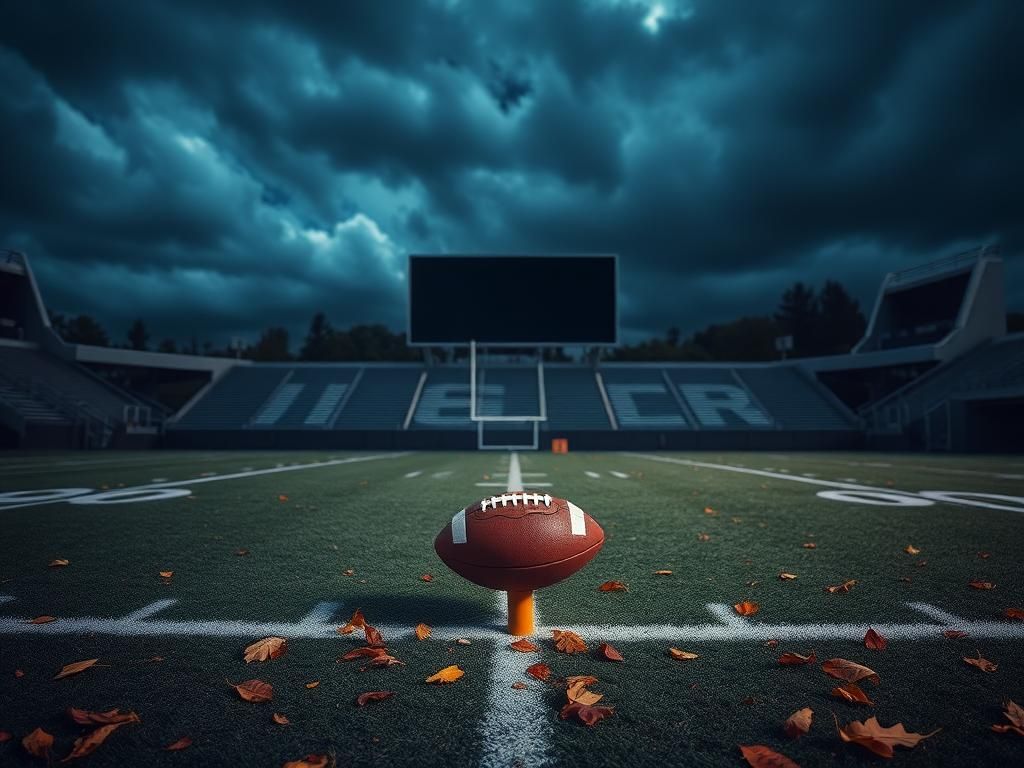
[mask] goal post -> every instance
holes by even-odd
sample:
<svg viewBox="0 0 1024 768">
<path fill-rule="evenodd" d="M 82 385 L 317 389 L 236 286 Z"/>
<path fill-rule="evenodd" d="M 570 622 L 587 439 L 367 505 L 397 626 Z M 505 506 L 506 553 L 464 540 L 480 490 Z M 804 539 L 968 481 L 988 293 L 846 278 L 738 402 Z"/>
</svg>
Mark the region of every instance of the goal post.
<svg viewBox="0 0 1024 768">
<path fill-rule="evenodd" d="M 476 340 L 470 340 L 470 419 L 477 424 L 477 450 L 539 450 L 540 423 L 547 420 L 544 382 L 543 353 L 538 353 L 536 367 L 538 414 L 486 414 L 480 404 L 481 398 L 486 397 L 486 387 L 483 383 L 478 358 L 478 350 Z M 532 433 L 529 441 L 520 444 L 500 443 L 487 443 L 485 433 L 487 424 L 507 427 L 503 431 L 507 433 L 512 425 L 528 425 L 527 430 Z"/>
</svg>

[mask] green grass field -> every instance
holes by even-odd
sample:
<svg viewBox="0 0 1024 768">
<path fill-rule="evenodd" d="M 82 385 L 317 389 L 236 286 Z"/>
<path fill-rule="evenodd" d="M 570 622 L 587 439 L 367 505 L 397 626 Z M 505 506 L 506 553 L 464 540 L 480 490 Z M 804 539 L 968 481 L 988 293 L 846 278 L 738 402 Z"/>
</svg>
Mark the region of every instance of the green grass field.
<svg viewBox="0 0 1024 768">
<path fill-rule="evenodd" d="M 121 727 L 87 760 L 90 765 L 279 765 L 311 753 L 331 755 L 338 765 L 742 765 L 739 744 L 764 744 L 805 766 L 876 764 L 881 759 L 839 739 L 832 714 L 843 724 L 872 717 L 935 736 L 894 756 L 902 765 L 1024 765 L 1024 737 L 991 732 L 1008 697 L 1024 705 L 1024 623 L 1001 616 L 1006 608 L 1024 608 L 1024 458 L 849 454 L 519 454 L 524 483 L 570 499 L 600 522 L 608 536 L 601 554 L 575 577 L 537 594 L 540 653 L 519 654 L 506 648 L 500 595 L 470 584 L 446 569 L 433 552 L 433 538 L 459 508 L 502 489 L 511 460 L 508 453 L 194 453 L 6 455 L 0 465 L 0 716 L 0 764 L 36 765 L 19 741 L 37 726 L 56 736 L 53 757 L 63 758 L 86 729 L 67 719 L 66 708 L 134 710 L 142 722 Z M 591 727 L 558 718 L 565 688 L 528 678 L 524 669 L 538 661 L 550 665 L 556 677 L 591 673 L 615 714 Z M 391 652 L 406 665 L 380 669 L 335 660 L 361 640 L 334 632 L 357 607 L 383 631 Z M 882 683 L 864 686 L 875 706 L 847 704 L 829 695 L 838 683 L 823 672 L 819 662 L 837 656 L 875 669 Z M 592 649 L 607 639 L 626 657 L 623 663 L 555 652 L 548 629 L 579 629 Z M 265 663 L 244 664 L 241 651 L 251 642 L 273 633 L 289 635 L 287 655 Z M 227 684 L 252 678 L 274 685 L 273 702 L 244 703 Z M 794 742 L 781 731 L 786 717 L 804 706 L 815 710 L 808 735 Z M 179 492 L 173 499 L 124 501 L 108 493 L 141 486 Z M 868 650 L 852 633 L 871 625 L 890 635 L 886 651 Z M 453 663 L 467 674 L 452 685 L 427 685 L 424 678 Z M 95 657 L 100 663 L 73 678 L 51 679 L 66 663 Z M 819 664 L 788 668 L 777 663 L 782 652 L 814 652 Z M 395 691 L 391 699 L 358 709 L 354 697 L 371 689 Z M 835 490 L 853 492 L 885 506 L 818 497 Z M 978 652 L 999 666 L 987 674 L 961 660 Z M 757 615 L 740 619 L 730 606 L 746 599 L 760 604 Z M 422 642 L 409 634 L 418 621 L 432 625 L 435 635 Z M 670 645 L 700 654 L 690 662 L 668 658 Z M 918 495 L 930 491 L 962 493 L 955 504 Z M 194 743 L 181 753 L 161 749 L 185 735 Z M 607 579 L 628 583 L 627 592 L 599 592 Z M 41 492 L 68 488 L 68 498 L 47 502 Z M 845 594 L 824 589 L 852 579 L 858 582 Z M 942 636 L 951 625 L 969 633 L 959 640 Z M 23 621 L 43 614 L 58 620 L 39 626 Z M 286 714 L 292 725 L 273 723 L 274 712 Z M 975 580 L 993 583 L 994 590 L 972 589 Z"/>
</svg>

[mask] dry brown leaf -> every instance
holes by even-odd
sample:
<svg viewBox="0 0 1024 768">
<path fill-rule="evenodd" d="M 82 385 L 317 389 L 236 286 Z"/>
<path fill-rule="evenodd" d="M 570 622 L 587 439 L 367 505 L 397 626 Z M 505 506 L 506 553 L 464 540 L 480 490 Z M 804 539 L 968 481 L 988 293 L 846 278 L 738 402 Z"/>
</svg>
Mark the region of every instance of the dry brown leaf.
<svg viewBox="0 0 1024 768">
<path fill-rule="evenodd" d="M 58 674 L 54 676 L 54 680 L 65 678 L 79 673 L 91 667 L 97 663 L 99 659 L 89 659 L 68 664 L 63 667 Z"/>
<path fill-rule="evenodd" d="M 515 650 L 524 653 L 536 652 L 540 650 L 539 647 L 526 638 L 522 638 L 510 643 L 510 647 Z"/>
<path fill-rule="evenodd" d="M 537 663 L 527 668 L 526 673 L 541 681 L 546 681 L 550 678 L 551 670 L 548 665 L 541 663 Z"/>
<path fill-rule="evenodd" d="M 306 689 L 313 689 L 319 686 L 320 685 L 320 681 L 318 680 L 316 681 L 312 681 L 305 684 Z"/>
<path fill-rule="evenodd" d="M 998 665 L 980 656 L 980 650 L 976 658 L 963 657 L 963 661 L 970 665 L 971 665 L 984 672 L 992 673 L 997 671 Z"/>
<path fill-rule="evenodd" d="M 927 734 L 920 734 L 906 731 L 901 722 L 889 727 L 882 727 L 874 716 L 863 722 L 853 721 L 845 726 L 840 726 L 836 718 L 836 724 L 840 737 L 844 742 L 856 744 L 884 758 L 892 758 L 895 746 L 914 747 L 923 740 L 937 733 L 941 728 Z"/>
<path fill-rule="evenodd" d="M 598 653 L 608 660 L 618 662 L 623 662 L 624 660 L 620 652 L 608 643 L 601 643 L 598 648 Z"/>
<path fill-rule="evenodd" d="M 1024 609 L 1018 608 L 1005 608 L 1002 614 L 1004 618 L 1015 620 L 1020 620 L 1024 621 Z"/>
<path fill-rule="evenodd" d="M 293 761 L 289 761 L 283 764 L 283 768 L 328 768 L 330 761 L 329 757 L 325 755 L 309 754 L 300 760 Z"/>
<path fill-rule="evenodd" d="M 605 592 L 620 591 L 628 591 L 628 586 L 624 583 L 620 581 L 606 581 L 599 586 L 599 591 Z"/>
<path fill-rule="evenodd" d="M 910 555 L 915 556 L 919 554 L 921 550 L 909 544 L 904 548 L 904 552 Z"/>
<path fill-rule="evenodd" d="M 663 569 L 661 570 L 656 570 L 653 575 L 665 576 L 672 575 L 674 571 L 670 570 Z"/>
<path fill-rule="evenodd" d="M 354 569 L 350 568 L 343 570 L 342 575 L 349 577 L 356 575 Z"/>
<path fill-rule="evenodd" d="M 711 537 L 708 533 L 704 532 L 700 532 L 697 536 L 697 540 L 701 542 L 706 542 L 710 541 Z"/>
<path fill-rule="evenodd" d="M 390 654 L 384 654 L 371 659 L 370 665 L 376 667 L 383 667 L 385 668 L 397 665 L 404 665 L 406 664 Z"/>
<path fill-rule="evenodd" d="M 698 654 L 681 650 L 673 647 L 668 648 L 668 654 L 672 658 L 678 660 L 690 660 L 698 658 Z"/>
<path fill-rule="evenodd" d="M 977 553 L 979 558 L 982 559 L 989 559 L 991 555 L 990 554 L 989 552 L 981 551 Z"/>
<path fill-rule="evenodd" d="M 47 615 L 43 615 L 33 618 L 25 623 L 33 624 L 37 625 L 50 623 L 56 621 L 56 617 L 51 616 Z"/>
<path fill-rule="evenodd" d="M 160 577 L 165 580 L 169 580 L 173 577 L 174 573 L 173 571 L 160 571 L 159 574 Z"/>
<path fill-rule="evenodd" d="M 950 629 L 945 631 L 941 634 L 948 639 L 961 639 L 967 637 L 968 633 L 963 631 Z"/>
<path fill-rule="evenodd" d="M 245 662 L 248 663 L 256 661 L 261 662 L 278 658 L 286 653 L 287 649 L 287 642 L 285 638 L 273 636 L 265 638 L 254 643 L 245 648 L 243 657 Z"/>
<path fill-rule="evenodd" d="M 709 516 L 716 516 L 720 513 L 711 507 L 709 506 L 704 508 L 703 513 Z"/>
<path fill-rule="evenodd" d="M 569 631 L 556 630 L 552 630 L 553 637 L 557 651 L 568 654 L 582 652 L 586 652 L 588 649 L 582 638 L 576 633 Z"/>
<path fill-rule="evenodd" d="M 89 755 L 102 745 L 107 738 L 117 729 L 126 724 L 125 722 L 116 722 L 100 726 L 81 737 L 75 740 L 72 750 L 61 762 L 65 762 Z"/>
<path fill-rule="evenodd" d="M 387 648 L 371 647 L 367 646 L 351 650 L 342 656 L 339 660 L 346 661 L 354 660 L 361 657 L 376 658 L 382 656 L 387 655 Z"/>
<path fill-rule="evenodd" d="M 286 494 L 279 494 L 278 497 L 279 502 L 286 502 L 290 499 L 289 498 Z"/>
<path fill-rule="evenodd" d="M 166 751 L 181 751 L 193 745 L 193 741 L 189 736 L 184 736 L 171 744 L 168 745 L 163 748 Z"/>
<path fill-rule="evenodd" d="M 22 745 L 27 752 L 34 757 L 43 759 L 47 759 L 54 740 L 52 735 L 40 728 L 37 728 L 22 739 Z"/>
<path fill-rule="evenodd" d="M 426 683 L 452 683 L 456 681 L 466 673 L 457 665 L 452 665 L 442 669 L 433 675 L 426 678 Z"/>
<path fill-rule="evenodd" d="M 813 710 L 810 708 L 802 708 L 789 716 L 783 725 L 783 729 L 786 735 L 792 739 L 797 739 L 801 736 L 807 734 L 812 724 L 813 716 Z"/>
<path fill-rule="evenodd" d="M 518 682 L 512 684 L 511 688 L 517 690 L 522 690 L 528 687 L 525 683 L 516 681 Z"/>
<path fill-rule="evenodd" d="M 117 709 L 113 709 L 105 712 L 93 712 L 71 707 L 67 711 L 68 716 L 76 723 L 80 725 L 99 725 L 126 722 L 141 722 L 138 716 L 134 711 L 123 712 Z"/>
<path fill-rule="evenodd" d="M 839 585 L 825 587 L 825 591 L 829 593 L 848 593 L 858 582 L 856 580 L 850 579 Z"/>
<path fill-rule="evenodd" d="M 234 555 L 241 557 L 247 556 L 250 554 L 250 550 L 246 548 L 240 548 L 235 551 Z"/>
<path fill-rule="evenodd" d="M 65 567 L 69 565 L 70 561 L 66 559 L 54 559 L 49 563 L 49 567 Z"/>
<path fill-rule="evenodd" d="M 733 607 L 737 614 L 744 616 L 750 616 L 758 613 L 760 607 L 758 603 L 750 601 L 744 601 L 733 605 Z"/>
<path fill-rule="evenodd" d="M 603 694 L 599 694 L 592 691 L 588 690 L 587 686 L 596 682 L 598 678 L 591 676 L 575 676 L 567 678 L 567 698 L 570 703 L 577 703 L 586 706 L 592 706 L 598 702 L 603 698 Z"/>
<path fill-rule="evenodd" d="M 765 641 L 764 645 L 769 648 L 774 649 L 779 645 L 779 639 L 770 639 Z"/>
<path fill-rule="evenodd" d="M 870 700 L 861 688 L 855 683 L 846 683 L 831 690 L 831 695 L 851 703 L 861 703 L 874 706 L 874 702 Z"/>
<path fill-rule="evenodd" d="M 879 676 L 871 669 L 863 665 L 841 658 L 832 658 L 822 664 L 822 670 L 828 675 L 846 682 L 857 682 L 863 679 L 869 680 L 876 685 L 880 684 Z"/>
<path fill-rule="evenodd" d="M 428 639 L 431 635 L 431 627 L 423 623 L 419 623 L 415 628 L 415 634 L 418 640 L 422 641 Z"/>
<path fill-rule="evenodd" d="M 13 736 L 10 732 L 6 731 L 0 730 L 0 744 L 12 740 Z"/>
<path fill-rule="evenodd" d="M 741 754 L 752 768 L 799 768 L 799 765 L 784 755 L 762 745 L 740 745 Z"/>
<path fill-rule="evenodd" d="M 1013 732 L 1020 736 L 1024 736 L 1024 709 L 1011 700 L 1008 700 L 1003 703 L 1004 709 L 1003 716 L 1010 721 L 1010 725 L 1000 724 L 991 725 L 992 730 L 999 733 Z"/>
<path fill-rule="evenodd" d="M 969 582 L 969 586 L 975 589 L 980 590 L 991 590 L 995 588 L 995 584 L 990 582 L 977 580 Z"/>
<path fill-rule="evenodd" d="M 469 639 L 463 638 L 459 638 L 454 641 L 458 644 L 467 646 L 471 645 L 471 641 Z"/>
<path fill-rule="evenodd" d="M 817 661 L 816 654 L 813 650 L 807 656 L 792 652 L 785 652 L 779 657 L 778 661 L 780 665 L 794 666 L 812 664 Z"/>
<path fill-rule="evenodd" d="M 863 639 L 864 646 L 868 649 L 882 651 L 886 650 L 888 642 L 886 638 L 872 628 L 869 628 L 866 633 Z"/>
<path fill-rule="evenodd" d="M 287 716 L 281 713 L 273 713 L 272 718 L 273 722 L 280 725 L 290 725 L 290 721 Z"/>
<path fill-rule="evenodd" d="M 586 725 L 591 727 L 604 718 L 614 713 L 613 708 L 605 706 L 591 706 L 585 705 L 575 702 L 569 702 L 561 709 L 560 716 L 563 720 L 571 717 L 575 717 Z"/>
<path fill-rule="evenodd" d="M 369 691 L 358 695 L 356 699 L 356 706 L 362 707 L 371 702 L 381 701 L 391 697 L 394 695 L 394 691 Z"/>
<path fill-rule="evenodd" d="M 427 573 L 420 575 L 420 580 L 426 582 L 431 582 L 435 579 L 434 578 L 431 574 Z"/>
<path fill-rule="evenodd" d="M 384 646 L 385 643 L 381 634 L 376 628 L 368 624 L 364 624 L 363 629 L 366 642 L 370 646 Z"/>
<path fill-rule="evenodd" d="M 366 621 L 360 609 L 356 609 L 348 623 L 343 626 L 337 628 L 337 632 L 344 635 L 351 634 L 356 628 L 362 628 L 366 625 Z"/>
<path fill-rule="evenodd" d="M 263 703 L 271 700 L 273 695 L 273 688 L 271 684 L 256 679 L 252 679 L 239 684 L 235 684 L 229 683 L 237 692 L 242 699 L 248 702 L 257 703 Z"/>
<path fill-rule="evenodd" d="M 799 577 L 794 574 L 785 572 L 781 572 L 779 575 L 780 580 L 795 580 Z"/>
<path fill-rule="evenodd" d="M 816 549 L 817 545 L 813 542 L 807 542 L 803 544 L 802 543 L 802 547 L 806 549 Z"/>
</svg>

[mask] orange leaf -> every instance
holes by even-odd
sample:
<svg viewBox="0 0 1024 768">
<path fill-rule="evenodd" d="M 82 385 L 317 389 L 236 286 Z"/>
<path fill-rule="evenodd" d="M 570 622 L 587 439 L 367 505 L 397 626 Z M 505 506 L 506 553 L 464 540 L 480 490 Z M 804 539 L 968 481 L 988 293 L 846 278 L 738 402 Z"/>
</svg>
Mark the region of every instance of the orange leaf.
<svg viewBox="0 0 1024 768">
<path fill-rule="evenodd" d="M 428 639 L 431 635 L 431 627 L 423 623 L 419 623 L 415 628 L 415 634 L 418 640 L 422 641 Z"/>
<path fill-rule="evenodd" d="M 670 570 L 656 570 L 653 575 L 665 576 L 672 575 L 674 571 Z"/>
<path fill-rule="evenodd" d="M 426 683 L 453 683 L 465 674 L 463 670 L 457 665 L 452 665 L 442 669 L 433 675 L 426 678 Z"/>
<path fill-rule="evenodd" d="M 943 636 L 949 639 L 961 639 L 968 636 L 968 633 L 963 631 L 950 629 L 943 632 Z"/>
<path fill-rule="evenodd" d="M 290 499 L 287 495 L 283 494 L 279 494 L 278 498 L 279 502 L 286 502 Z"/>
<path fill-rule="evenodd" d="M 852 587 L 858 583 L 857 580 L 847 580 L 843 584 L 834 586 L 826 586 L 825 591 L 829 593 L 835 593 L 839 592 L 844 593 L 848 593 Z"/>
<path fill-rule="evenodd" d="M 1004 717 L 1010 721 L 1011 725 L 993 725 L 992 730 L 1000 733 L 1004 733 L 1008 731 L 1013 731 L 1019 735 L 1024 737 L 1024 709 L 1011 700 L 1008 700 L 1003 703 L 1004 709 Z"/>
<path fill-rule="evenodd" d="M 58 674 L 54 676 L 54 680 L 65 678 L 79 673 L 91 667 L 97 663 L 99 659 L 90 659 L 65 665 Z"/>
<path fill-rule="evenodd" d="M 166 751 L 178 751 L 183 750 L 189 747 L 193 744 L 193 740 L 189 736 L 184 736 L 173 743 L 168 745 L 163 748 Z"/>
<path fill-rule="evenodd" d="M 552 630 L 553 637 L 557 651 L 569 654 L 580 652 L 586 652 L 588 649 L 582 638 L 577 634 L 570 631 L 555 630 Z"/>
<path fill-rule="evenodd" d="M 563 720 L 571 717 L 575 717 L 589 727 L 591 727 L 605 717 L 610 716 L 614 712 L 613 708 L 605 706 L 589 706 L 574 702 L 569 702 L 561 709 L 560 716 Z"/>
<path fill-rule="evenodd" d="M 326 768 L 329 764 L 329 756 L 323 755 L 309 754 L 300 760 L 284 762 L 283 768 Z"/>
<path fill-rule="evenodd" d="M 133 711 L 122 712 L 117 709 L 113 709 L 106 712 L 93 712 L 71 707 L 67 711 L 68 716 L 76 723 L 80 725 L 85 725 L 94 724 L 99 725 L 126 722 L 140 722 L 138 715 Z"/>
<path fill-rule="evenodd" d="M 698 654 L 681 650 L 673 647 L 668 648 L 668 653 L 673 659 L 680 660 L 690 660 L 698 658 Z"/>
<path fill-rule="evenodd" d="M 252 679 L 239 684 L 233 684 L 229 683 L 237 692 L 242 699 L 248 702 L 257 703 L 262 703 L 271 700 L 273 695 L 273 688 L 271 684 L 256 679 Z"/>
<path fill-rule="evenodd" d="M 783 724 L 783 729 L 786 735 L 792 739 L 797 739 L 808 732 L 811 726 L 813 717 L 813 710 L 809 708 L 803 708 L 793 713 Z"/>
<path fill-rule="evenodd" d="M 31 755 L 38 758 L 47 759 L 50 750 L 53 744 L 53 736 L 40 728 L 37 728 L 22 739 L 22 744 L 25 750 Z"/>
<path fill-rule="evenodd" d="M 831 694 L 836 697 L 852 703 L 861 703 L 874 706 L 874 702 L 870 700 L 859 686 L 855 683 L 847 683 L 832 689 Z"/>
<path fill-rule="evenodd" d="M 802 547 L 806 549 L 816 549 L 817 545 L 813 542 L 807 542 L 803 544 L 802 543 Z"/>
<path fill-rule="evenodd" d="M 963 657 L 963 661 L 981 670 L 981 671 L 991 673 L 997 671 L 998 665 L 988 660 L 981 657 L 979 651 L 976 658 Z"/>
<path fill-rule="evenodd" d="M 520 682 L 516 681 L 518 682 L 512 684 L 512 689 L 518 690 L 522 690 L 528 687 L 525 683 Z"/>
<path fill-rule="evenodd" d="M 620 581 L 606 581 L 599 586 L 599 590 L 603 592 L 620 591 L 628 591 L 627 585 Z"/>
<path fill-rule="evenodd" d="M 280 713 L 273 713 L 272 718 L 273 722 L 280 725 L 290 725 L 290 720 L 284 714 Z"/>
<path fill-rule="evenodd" d="M 27 623 L 37 625 L 50 623 L 56 621 L 56 617 L 51 616 L 47 615 L 42 615 L 34 618 L 28 621 Z"/>
<path fill-rule="evenodd" d="M 914 556 L 919 554 L 921 550 L 909 544 L 904 548 L 904 552 L 910 555 Z"/>
<path fill-rule="evenodd" d="M 395 694 L 393 691 L 371 691 L 360 694 L 356 699 L 356 705 L 363 708 L 367 703 L 381 701 L 391 697 Z"/>
<path fill-rule="evenodd" d="M 69 565 L 70 561 L 66 559 L 54 559 L 49 563 L 49 567 L 65 567 Z"/>
<path fill-rule="evenodd" d="M 551 670 L 548 665 L 541 663 L 537 663 L 527 668 L 526 673 L 541 681 L 545 681 L 548 680 L 551 674 Z"/>
<path fill-rule="evenodd" d="M 717 516 L 719 513 L 711 507 L 709 506 L 704 508 L 704 514 L 711 516 Z"/>
<path fill-rule="evenodd" d="M 940 728 L 928 734 L 920 734 L 906 731 L 901 722 L 889 727 L 882 727 L 874 716 L 863 722 L 853 721 L 845 726 L 840 726 L 836 718 L 836 724 L 840 737 L 844 742 L 856 744 L 884 758 L 892 758 L 895 746 L 914 747 L 921 741 L 937 733 Z"/>
<path fill-rule="evenodd" d="M 102 745 L 109 735 L 126 723 L 124 722 L 116 722 L 100 726 L 83 736 L 75 740 L 72 751 L 60 762 L 64 762 L 89 755 Z"/>
<path fill-rule="evenodd" d="M 842 658 L 832 658 L 822 664 L 822 670 L 828 675 L 846 682 L 857 682 L 863 679 L 868 679 L 876 685 L 880 684 L 879 676 L 870 668 Z"/>
<path fill-rule="evenodd" d="M 784 572 L 779 574 L 779 580 L 794 580 L 798 578 L 795 574 Z"/>
<path fill-rule="evenodd" d="M 522 638 L 510 643 L 510 647 L 515 650 L 524 653 L 536 652 L 540 650 L 539 647 L 526 638 Z"/>
<path fill-rule="evenodd" d="M 368 624 L 364 624 L 363 628 L 365 639 L 368 645 L 373 646 L 384 646 L 384 641 L 380 631 Z"/>
<path fill-rule="evenodd" d="M 396 665 L 405 665 L 405 664 L 392 655 L 384 654 L 371 659 L 370 665 L 376 667 L 388 667 Z"/>
<path fill-rule="evenodd" d="M 625 661 L 620 652 L 608 643 L 601 643 L 597 650 L 607 660 L 619 662 Z"/>
<path fill-rule="evenodd" d="M 863 642 L 866 648 L 873 650 L 884 651 L 887 647 L 887 639 L 872 628 L 869 628 L 864 637 Z"/>
<path fill-rule="evenodd" d="M 344 635 L 352 633 L 355 629 L 364 627 L 366 623 L 360 608 L 356 609 L 348 623 L 346 625 L 337 628 L 337 632 Z"/>
<path fill-rule="evenodd" d="M 567 697 L 569 702 L 589 706 L 594 705 L 603 698 L 603 695 L 590 691 L 587 686 L 598 681 L 596 677 L 583 675 L 585 676 L 574 676 L 567 678 Z"/>
<path fill-rule="evenodd" d="M 429 574 L 425 573 L 420 576 L 420 580 L 426 582 L 432 582 L 434 578 L 431 574 Z"/>
<path fill-rule="evenodd" d="M 377 658 L 377 657 L 387 655 L 387 649 L 367 646 L 351 650 L 342 656 L 340 660 L 349 661 L 362 657 Z"/>
<path fill-rule="evenodd" d="M 1007 619 L 1024 620 L 1024 609 L 1018 608 L 1005 608 L 1002 615 Z"/>
<path fill-rule="evenodd" d="M 316 681 L 312 681 L 305 684 L 306 689 L 313 689 L 319 686 L 320 685 L 320 681 L 318 680 Z"/>
<path fill-rule="evenodd" d="M 752 768 L 799 768 L 798 764 L 782 754 L 762 745 L 740 745 L 740 749 L 743 756 Z"/>
<path fill-rule="evenodd" d="M 995 588 L 995 585 L 993 583 L 985 581 L 976 581 L 978 580 L 969 582 L 969 586 L 975 589 L 980 590 L 990 590 Z"/>
<path fill-rule="evenodd" d="M 809 655 L 804 656 L 793 652 L 786 652 L 781 655 L 778 660 L 779 664 L 793 666 L 811 664 L 816 663 L 816 654 L 813 650 Z"/>
<path fill-rule="evenodd" d="M 285 638 L 273 636 L 258 641 L 248 646 L 244 651 L 244 662 L 249 663 L 255 661 L 261 662 L 278 658 L 286 653 L 287 649 L 287 642 Z"/>
<path fill-rule="evenodd" d="M 166 580 L 172 579 L 174 572 L 172 571 L 160 571 L 159 574 L 160 577 Z"/>
<path fill-rule="evenodd" d="M 758 603 L 750 601 L 745 601 L 732 605 L 737 614 L 744 616 L 748 616 L 756 614 L 759 610 L 760 607 Z"/>
</svg>

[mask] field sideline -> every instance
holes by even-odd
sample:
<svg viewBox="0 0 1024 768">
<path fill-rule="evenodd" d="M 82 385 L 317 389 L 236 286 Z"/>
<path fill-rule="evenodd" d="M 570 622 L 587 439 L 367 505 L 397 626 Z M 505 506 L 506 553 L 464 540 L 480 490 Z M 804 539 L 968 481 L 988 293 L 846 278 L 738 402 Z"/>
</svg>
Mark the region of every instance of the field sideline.
<svg viewBox="0 0 1024 768">
<path fill-rule="evenodd" d="M 1024 456 L 972 457 L 876 454 L 743 454 L 349 453 L 176 453 L 8 455 L 0 466 L 0 699 L 0 729 L 15 737 L 0 745 L 0 763 L 35 764 L 18 742 L 36 726 L 56 735 L 55 757 L 62 758 L 82 731 L 62 714 L 67 707 L 135 710 L 143 722 L 121 728 L 88 759 L 91 765 L 280 764 L 310 753 L 331 754 L 338 764 L 510 765 L 741 764 L 739 744 L 766 744 L 803 765 L 862 765 L 874 759 L 857 746 L 840 743 L 834 723 L 872 717 L 919 732 L 942 731 L 896 758 L 910 765 L 1010 764 L 1024 759 L 1024 738 L 991 733 L 1007 697 L 1024 705 L 1024 623 L 1002 617 L 1005 608 L 1024 608 Z M 508 650 L 501 596 L 459 579 L 436 558 L 431 541 L 453 514 L 475 499 L 503 491 L 519 472 L 524 485 L 571 499 L 601 522 L 608 537 L 602 553 L 578 575 L 538 594 L 539 654 Z M 559 676 L 592 673 L 614 714 L 591 728 L 557 719 L 565 691 L 528 677 L 525 668 L 542 660 Z M 822 660 L 840 656 L 869 666 L 881 676 L 870 707 L 839 702 L 819 665 L 781 667 L 780 653 L 812 651 Z M 360 641 L 334 631 L 357 607 L 382 631 L 392 653 L 406 665 L 379 670 L 335 659 Z M 612 641 L 625 662 L 554 652 L 549 629 L 574 629 L 591 645 Z M 240 654 L 247 644 L 271 633 L 289 637 L 289 653 L 273 662 L 245 665 Z M 274 684 L 273 702 L 244 703 L 227 684 L 256 677 Z M 780 724 L 802 706 L 816 713 L 811 731 L 796 743 L 785 737 Z M 452 663 L 467 673 L 451 686 L 426 685 L 423 678 Z M 98 665 L 63 681 L 50 679 L 64 664 L 95 657 Z M 886 651 L 868 651 L 860 641 L 868 625 L 889 637 Z M 395 697 L 360 709 L 353 704 L 357 693 L 393 690 Z M 988 674 L 962 661 L 979 653 L 999 666 Z M 739 617 L 731 606 L 746 599 L 760 604 L 756 616 Z M 683 662 L 667 657 L 669 645 L 695 652 L 699 658 Z M 605 593 L 596 588 L 609 579 L 627 583 L 630 591 Z M 419 642 L 411 632 L 419 621 L 434 627 L 432 638 Z M 184 735 L 194 743 L 182 753 L 161 750 Z M 272 722 L 273 712 L 287 714 L 289 727 Z M 825 590 L 854 579 L 848 593 Z M 968 633 L 958 640 L 943 636 L 946 628 Z M 57 621 L 32 625 L 25 620 L 46 615 Z"/>
</svg>

